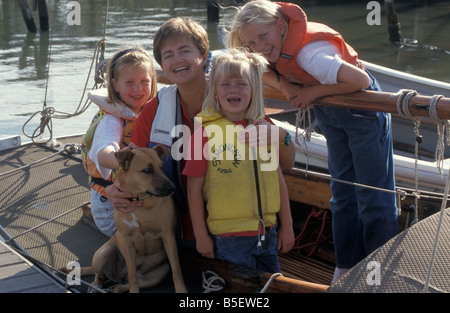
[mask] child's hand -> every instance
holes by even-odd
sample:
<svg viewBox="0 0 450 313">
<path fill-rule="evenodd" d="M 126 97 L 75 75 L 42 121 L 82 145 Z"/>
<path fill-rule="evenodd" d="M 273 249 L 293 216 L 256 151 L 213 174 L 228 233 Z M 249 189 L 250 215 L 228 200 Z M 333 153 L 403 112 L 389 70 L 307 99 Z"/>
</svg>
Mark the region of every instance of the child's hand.
<svg viewBox="0 0 450 313">
<path fill-rule="evenodd" d="M 295 242 L 295 238 L 294 233 L 292 227 L 287 227 L 289 226 L 283 227 L 282 225 L 279 230 L 277 248 L 281 253 L 286 253 L 290 251 L 293 247 Z"/>
<path fill-rule="evenodd" d="M 315 97 L 311 95 L 311 94 L 307 92 L 308 88 L 300 85 L 288 82 L 284 82 L 281 86 L 282 86 L 281 90 L 286 97 L 289 102 L 295 107 L 304 109 L 312 105 L 312 101 L 314 101 Z"/>
<path fill-rule="evenodd" d="M 203 256 L 207 258 L 215 258 L 214 250 L 214 246 L 213 239 L 208 235 L 204 236 L 200 237 L 202 238 L 196 238 L 196 247 L 198 252 Z"/>
</svg>

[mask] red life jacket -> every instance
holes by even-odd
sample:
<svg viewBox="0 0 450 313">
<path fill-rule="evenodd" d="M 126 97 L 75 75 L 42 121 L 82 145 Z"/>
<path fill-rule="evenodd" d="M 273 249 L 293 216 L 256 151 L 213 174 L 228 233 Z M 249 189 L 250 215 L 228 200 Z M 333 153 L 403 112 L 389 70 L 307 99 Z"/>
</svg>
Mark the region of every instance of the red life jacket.
<svg viewBox="0 0 450 313">
<path fill-rule="evenodd" d="M 320 83 L 316 79 L 298 66 L 296 57 L 299 52 L 305 45 L 314 41 L 325 40 L 335 45 L 341 53 L 341 58 L 345 61 L 356 66 L 360 67 L 357 52 L 351 46 L 346 43 L 340 34 L 326 25 L 314 22 L 308 22 L 305 12 L 297 5 L 290 3 L 277 3 L 281 8 L 281 10 L 288 19 L 288 31 L 286 35 L 280 58 L 273 66 L 280 74 L 291 81 L 305 85 L 315 85 Z"/>
</svg>

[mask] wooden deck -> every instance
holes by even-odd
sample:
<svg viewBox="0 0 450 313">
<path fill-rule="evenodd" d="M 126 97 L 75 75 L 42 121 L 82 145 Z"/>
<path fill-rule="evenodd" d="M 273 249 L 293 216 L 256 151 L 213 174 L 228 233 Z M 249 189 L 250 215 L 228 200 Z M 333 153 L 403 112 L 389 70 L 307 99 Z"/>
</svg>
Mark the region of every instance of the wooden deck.
<svg viewBox="0 0 450 313">
<path fill-rule="evenodd" d="M 8 246 L 4 242 L 0 240 L 0 293 L 67 293 L 68 291 L 45 273 Z"/>
</svg>

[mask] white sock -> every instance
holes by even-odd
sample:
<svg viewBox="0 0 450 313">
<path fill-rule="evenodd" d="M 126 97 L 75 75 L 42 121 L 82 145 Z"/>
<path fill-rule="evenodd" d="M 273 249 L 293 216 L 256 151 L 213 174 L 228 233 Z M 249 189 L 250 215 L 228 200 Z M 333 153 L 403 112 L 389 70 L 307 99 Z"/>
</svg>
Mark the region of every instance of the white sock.
<svg viewBox="0 0 450 313">
<path fill-rule="evenodd" d="M 349 268 L 340 268 L 336 267 L 335 270 L 333 278 L 331 282 L 332 285 L 335 282 L 349 270 Z"/>
</svg>

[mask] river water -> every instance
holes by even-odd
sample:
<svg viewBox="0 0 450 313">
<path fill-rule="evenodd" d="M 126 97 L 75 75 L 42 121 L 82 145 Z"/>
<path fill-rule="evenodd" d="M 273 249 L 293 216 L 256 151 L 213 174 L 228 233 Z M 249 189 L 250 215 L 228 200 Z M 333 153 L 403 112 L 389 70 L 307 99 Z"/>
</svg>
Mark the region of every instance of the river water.
<svg viewBox="0 0 450 313">
<path fill-rule="evenodd" d="M 206 10 L 206 0 L 132 0 L 110 0 L 107 14 L 107 0 L 98 1 L 86 0 L 75 1 L 79 6 L 79 25 L 73 25 L 75 9 L 64 0 L 48 0 L 51 31 L 34 34 L 27 32 L 17 0 L 0 0 L 0 111 L 0 138 L 21 134 L 22 142 L 31 141 L 22 132 L 23 125 L 34 113 L 42 111 L 44 103 L 59 112 L 70 114 L 76 112 L 82 98 L 96 43 L 106 35 L 107 42 L 105 56 L 110 57 L 119 49 L 125 46 L 139 44 L 151 52 L 153 35 L 160 25 L 173 16 L 189 17 L 197 21 L 207 29 L 213 50 L 219 47 L 216 32 L 216 23 L 208 22 Z M 406 72 L 450 83 L 450 1 L 429 1 L 425 0 L 405 1 L 395 1 L 402 37 L 412 44 L 405 45 L 390 44 L 388 40 L 387 22 L 383 1 L 375 2 L 381 4 L 379 12 L 372 6 L 367 7 L 368 1 L 294 1 L 303 7 L 310 20 L 325 23 L 339 31 L 344 37 L 359 53 L 361 59 Z M 93 104 L 82 115 L 68 119 L 53 119 L 52 129 L 55 136 L 60 136 L 84 133 L 97 109 Z M 39 124 L 41 116 L 39 112 L 25 127 L 25 132 L 30 136 Z M 226 25 L 232 15 L 232 10 L 220 9 L 220 23 Z M 377 13 L 381 16 L 379 25 L 370 25 Z M 234 5 L 234 1 L 219 1 L 223 7 Z M 93 88 L 92 74 L 87 88 Z M 34 20 L 38 24 L 37 12 L 33 12 Z"/>
</svg>

